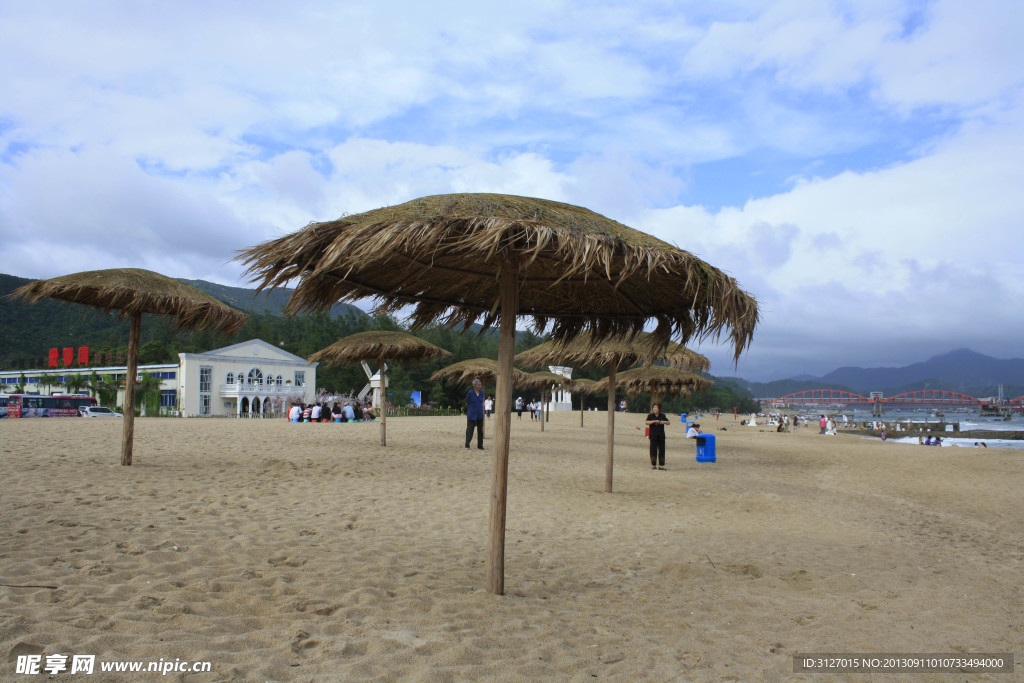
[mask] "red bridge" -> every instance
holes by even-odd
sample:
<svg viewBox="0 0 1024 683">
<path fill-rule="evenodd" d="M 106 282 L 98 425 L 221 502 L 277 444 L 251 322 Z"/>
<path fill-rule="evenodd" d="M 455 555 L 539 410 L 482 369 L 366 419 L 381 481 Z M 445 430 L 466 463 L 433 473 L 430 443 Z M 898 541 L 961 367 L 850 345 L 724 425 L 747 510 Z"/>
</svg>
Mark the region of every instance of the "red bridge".
<svg viewBox="0 0 1024 683">
<path fill-rule="evenodd" d="M 792 393 L 778 398 L 762 401 L 771 405 L 824 405 L 849 404 L 918 405 L 941 406 L 975 406 L 988 405 L 990 400 L 976 398 L 952 391 L 923 389 L 904 393 L 888 397 L 868 397 L 843 390 L 825 389 L 812 389 Z M 1024 405 L 1024 396 L 1020 396 L 1005 403 L 1017 407 Z"/>
</svg>

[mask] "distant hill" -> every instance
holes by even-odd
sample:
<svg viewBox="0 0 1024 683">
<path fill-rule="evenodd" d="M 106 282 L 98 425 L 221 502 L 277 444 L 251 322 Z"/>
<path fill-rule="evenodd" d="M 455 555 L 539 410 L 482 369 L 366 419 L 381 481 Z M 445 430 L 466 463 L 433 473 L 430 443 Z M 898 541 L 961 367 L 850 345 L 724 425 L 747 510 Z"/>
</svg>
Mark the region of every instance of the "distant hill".
<svg viewBox="0 0 1024 683">
<path fill-rule="evenodd" d="M 738 386 L 756 397 L 765 398 L 781 396 L 800 391 L 812 389 L 837 389 L 852 391 L 849 387 L 812 380 L 788 379 L 769 382 L 754 382 L 735 377 L 720 378 L 716 381 L 727 383 L 732 386 Z"/>
<path fill-rule="evenodd" d="M 266 312 L 276 316 L 284 316 L 284 308 L 295 289 L 283 288 L 278 288 L 271 291 L 257 294 L 255 289 L 226 286 L 202 280 L 191 280 L 179 278 L 180 281 L 190 285 L 237 309 L 256 314 L 262 314 Z M 361 316 L 366 314 L 359 308 L 350 304 L 335 304 L 331 309 L 330 313 L 334 317 L 341 315 L 347 316 L 352 315 Z"/>
<path fill-rule="evenodd" d="M 872 368 L 842 367 L 817 379 L 821 382 L 848 386 L 861 393 L 877 390 L 894 393 L 896 389 L 909 390 L 923 388 L 945 389 L 976 395 L 972 393 L 983 390 L 994 393 L 999 384 L 1010 385 L 1024 385 L 1024 359 L 1011 359 L 1001 360 L 966 349 L 959 349 L 933 357 L 926 361 L 897 368 Z"/>
<path fill-rule="evenodd" d="M 104 346 L 120 347 L 126 344 L 129 323 L 117 320 L 116 315 L 105 315 L 91 307 L 45 299 L 33 304 L 6 298 L 15 289 L 33 280 L 6 274 L 0 274 L 0 353 L 0 368 L 39 367 L 49 348 L 69 346 L 89 346 L 95 349 Z M 199 280 L 181 280 L 234 307 L 258 316 L 267 313 L 276 317 L 283 317 L 283 309 L 293 289 L 278 289 L 266 294 L 256 294 L 255 290 L 225 286 Z M 143 316 L 143 343 L 152 339 L 157 330 L 166 324 L 161 317 Z M 331 310 L 332 317 L 365 317 L 363 310 L 351 305 L 337 304 Z"/>
<path fill-rule="evenodd" d="M 1024 395 L 1024 359 L 998 359 L 966 349 L 958 349 L 909 366 L 882 368 L 841 367 L 821 377 L 806 376 L 765 383 L 750 382 L 737 378 L 729 378 L 748 388 L 756 396 L 762 398 L 782 396 L 799 391 L 820 388 L 838 389 L 866 395 L 873 391 L 880 391 L 889 396 L 922 389 L 937 389 L 957 392 L 980 398 L 998 395 L 999 385 L 1003 385 L 1005 399 Z"/>
</svg>

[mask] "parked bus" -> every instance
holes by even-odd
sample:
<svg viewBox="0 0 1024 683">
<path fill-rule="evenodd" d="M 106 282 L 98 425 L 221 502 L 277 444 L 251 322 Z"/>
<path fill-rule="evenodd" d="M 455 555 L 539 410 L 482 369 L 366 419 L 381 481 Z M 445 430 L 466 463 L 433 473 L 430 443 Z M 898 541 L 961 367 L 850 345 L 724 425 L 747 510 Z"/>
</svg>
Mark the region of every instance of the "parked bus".
<svg viewBox="0 0 1024 683">
<path fill-rule="evenodd" d="M 47 396 L 35 394 L 0 394 L 0 418 L 53 417 L 68 417 L 79 416 L 79 407 L 94 406 L 98 405 L 97 398 L 81 395 L 61 395 Z"/>
</svg>

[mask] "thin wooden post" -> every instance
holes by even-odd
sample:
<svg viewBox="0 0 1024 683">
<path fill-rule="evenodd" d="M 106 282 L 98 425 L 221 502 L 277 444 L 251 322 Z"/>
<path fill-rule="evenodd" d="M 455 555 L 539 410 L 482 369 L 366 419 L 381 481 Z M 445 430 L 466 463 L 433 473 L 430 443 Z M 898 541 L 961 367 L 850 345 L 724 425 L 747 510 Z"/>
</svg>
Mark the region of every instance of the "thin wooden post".
<svg viewBox="0 0 1024 683">
<path fill-rule="evenodd" d="M 387 396 L 385 370 L 385 359 L 382 355 L 379 360 L 381 389 L 381 426 L 380 430 L 381 436 L 380 446 L 386 446 L 386 426 L 387 404 Z"/>
<path fill-rule="evenodd" d="M 617 363 L 612 362 L 609 368 L 608 391 L 607 408 L 608 412 L 607 423 L 607 452 L 605 482 L 605 492 L 613 492 L 614 443 L 614 432 L 615 412 L 617 408 L 616 401 L 616 388 L 615 384 Z"/>
<path fill-rule="evenodd" d="M 581 428 L 584 427 L 585 395 L 585 392 L 580 387 L 579 392 L 581 406 L 580 413 L 580 424 Z"/>
<path fill-rule="evenodd" d="M 504 553 L 506 518 L 506 506 L 512 396 L 512 374 L 515 340 L 515 324 L 519 306 L 518 277 L 518 263 L 508 256 L 503 264 L 500 276 L 500 324 L 498 361 L 499 369 L 495 396 L 496 413 L 489 523 L 489 540 L 486 564 L 487 580 L 487 592 L 498 595 L 504 594 Z"/>
<path fill-rule="evenodd" d="M 135 389 L 141 331 L 141 313 L 134 313 L 131 319 L 125 383 L 125 398 L 123 412 L 123 432 L 121 462 L 122 466 L 131 466 L 133 459 L 134 411 Z"/>
<path fill-rule="evenodd" d="M 540 416 L 541 430 L 543 433 L 545 430 L 545 405 L 546 407 L 545 398 L 545 391 L 543 387 L 541 389 L 541 412 Z"/>
</svg>

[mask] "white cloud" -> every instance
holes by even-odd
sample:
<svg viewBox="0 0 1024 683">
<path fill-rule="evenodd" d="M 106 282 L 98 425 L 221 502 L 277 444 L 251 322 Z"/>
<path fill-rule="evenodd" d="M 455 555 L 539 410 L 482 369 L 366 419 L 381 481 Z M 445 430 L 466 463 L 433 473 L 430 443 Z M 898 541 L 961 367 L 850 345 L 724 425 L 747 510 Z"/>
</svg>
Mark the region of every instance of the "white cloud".
<svg viewBox="0 0 1024 683">
<path fill-rule="evenodd" d="M 141 265 L 177 275 L 233 282 L 240 272 L 233 251 L 303 225 L 439 192 L 484 191 L 531 195 L 582 204 L 691 250 L 732 274 L 763 301 L 764 323 L 742 367 L 761 373 L 772 363 L 835 365 L 833 356 L 936 343 L 994 351 L 994 339 L 1018 339 L 1023 325 L 1015 307 L 997 303 L 993 293 L 1009 298 L 1024 274 L 1016 234 L 1024 216 L 1024 75 L 1024 51 L 1016 35 L 1024 6 L 1011 0 L 727 1 L 691 6 L 659 2 L 528 2 L 508 7 L 451 2 L 342 4 L 310 1 L 295 3 L 196 3 L 64 2 L 7 4 L 0 16 L 0 156 L 0 237 L 16 275 L 49 276 L 87 267 Z"/>
</svg>

